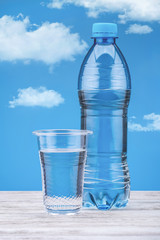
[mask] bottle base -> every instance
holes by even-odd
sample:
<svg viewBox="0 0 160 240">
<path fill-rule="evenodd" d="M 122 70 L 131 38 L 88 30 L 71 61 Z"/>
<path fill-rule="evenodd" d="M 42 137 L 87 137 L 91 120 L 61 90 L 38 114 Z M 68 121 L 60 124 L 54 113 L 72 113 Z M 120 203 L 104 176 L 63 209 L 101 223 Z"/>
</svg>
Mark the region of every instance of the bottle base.
<svg viewBox="0 0 160 240">
<path fill-rule="evenodd" d="M 128 200 L 120 203 L 118 201 L 116 204 L 111 206 L 112 205 L 97 205 L 97 206 L 92 204 L 88 202 L 88 204 L 86 201 L 86 203 L 82 205 L 83 209 L 89 209 L 93 210 L 91 209 L 96 209 L 100 210 L 105 211 L 113 209 L 121 209 L 126 207 L 128 203 Z"/>
<path fill-rule="evenodd" d="M 84 194 L 83 203 L 83 208 L 88 209 L 95 209 L 102 210 L 119 209 L 126 207 L 128 203 L 129 196 L 129 192 L 125 193 L 127 194 L 118 193 L 115 195 L 110 195 L 106 193 L 102 195 L 103 194 L 94 194 L 90 192 L 86 192 L 88 193 Z"/>
</svg>

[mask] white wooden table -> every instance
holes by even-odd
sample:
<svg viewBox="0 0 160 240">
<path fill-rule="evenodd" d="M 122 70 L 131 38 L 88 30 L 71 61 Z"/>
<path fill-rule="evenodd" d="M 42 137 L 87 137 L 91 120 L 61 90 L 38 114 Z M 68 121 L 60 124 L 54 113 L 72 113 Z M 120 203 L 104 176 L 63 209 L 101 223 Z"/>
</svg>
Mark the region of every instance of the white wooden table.
<svg viewBox="0 0 160 240">
<path fill-rule="evenodd" d="M 131 198 L 128 207 L 120 210 L 100 211 L 82 210 L 81 214 L 69 216 L 51 216 L 44 212 L 42 201 L 42 192 L 0 192 L 0 240 L 7 239 L 35 239 L 78 240 L 120 240 L 118 239 L 127 240 L 139 239 L 148 240 L 160 240 L 160 192 L 131 192 Z"/>
</svg>

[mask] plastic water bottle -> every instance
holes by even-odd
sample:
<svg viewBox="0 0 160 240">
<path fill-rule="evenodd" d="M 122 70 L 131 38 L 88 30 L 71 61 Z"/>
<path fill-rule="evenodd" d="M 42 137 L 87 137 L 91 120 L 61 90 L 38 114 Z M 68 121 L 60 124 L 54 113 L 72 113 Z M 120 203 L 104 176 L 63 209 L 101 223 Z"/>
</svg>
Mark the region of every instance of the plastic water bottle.
<svg viewBox="0 0 160 240">
<path fill-rule="evenodd" d="M 97 208 L 102 210 L 106 210 L 114 207 L 118 208 L 125 207 L 128 201 L 130 192 L 130 180 L 127 162 L 127 110 L 130 98 L 131 86 L 131 81 L 128 67 L 124 57 L 116 44 L 117 32 L 117 25 L 112 23 L 94 23 L 92 31 L 92 38 L 94 39 L 94 43 L 85 57 L 80 70 L 78 86 L 79 94 L 79 99 L 81 107 L 81 128 L 91 130 L 93 131 L 93 135 L 89 136 L 88 143 L 88 151 L 84 179 L 84 189 L 83 206 L 87 208 Z"/>
</svg>

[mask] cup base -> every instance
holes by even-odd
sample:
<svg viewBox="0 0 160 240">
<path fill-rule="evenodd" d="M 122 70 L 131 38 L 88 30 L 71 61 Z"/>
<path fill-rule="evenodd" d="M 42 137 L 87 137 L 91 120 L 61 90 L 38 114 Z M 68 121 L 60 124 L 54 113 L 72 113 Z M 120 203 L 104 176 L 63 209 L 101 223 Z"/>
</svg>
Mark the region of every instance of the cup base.
<svg viewBox="0 0 160 240">
<path fill-rule="evenodd" d="M 46 207 L 45 209 L 48 214 L 53 215 L 74 215 L 79 213 L 80 212 L 80 208 L 75 209 L 71 209 L 63 210 L 65 209 L 61 210 L 54 210 Z"/>
</svg>

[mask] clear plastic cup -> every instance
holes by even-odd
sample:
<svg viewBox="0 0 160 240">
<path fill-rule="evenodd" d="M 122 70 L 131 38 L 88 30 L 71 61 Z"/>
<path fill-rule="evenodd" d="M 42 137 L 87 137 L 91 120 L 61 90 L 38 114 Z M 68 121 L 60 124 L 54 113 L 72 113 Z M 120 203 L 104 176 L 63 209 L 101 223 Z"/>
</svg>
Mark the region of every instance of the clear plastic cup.
<svg viewBox="0 0 160 240">
<path fill-rule="evenodd" d="M 92 133 L 92 131 L 84 130 L 62 130 L 55 129 L 51 130 L 40 130 L 32 132 L 37 136 L 38 140 L 39 153 L 41 165 L 42 180 L 44 205 L 48 213 L 57 214 L 72 214 L 77 213 L 80 209 L 82 205 L 83 180 L 84 174 L 84 169 L 86 157 L 86 151 L 87 135 Z"/>
</svg>

